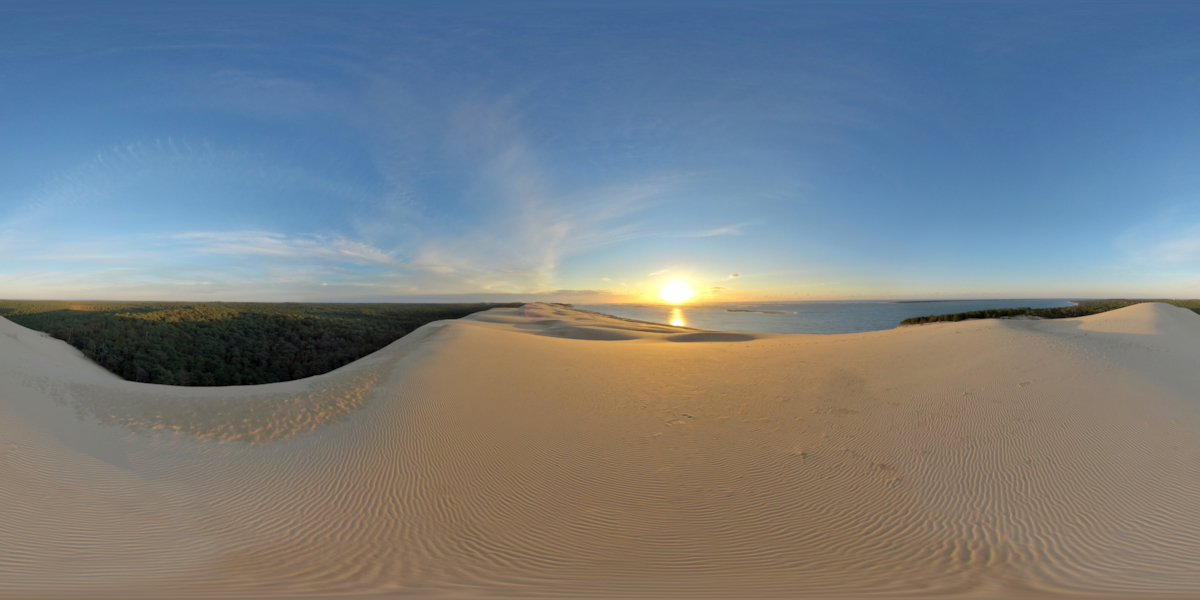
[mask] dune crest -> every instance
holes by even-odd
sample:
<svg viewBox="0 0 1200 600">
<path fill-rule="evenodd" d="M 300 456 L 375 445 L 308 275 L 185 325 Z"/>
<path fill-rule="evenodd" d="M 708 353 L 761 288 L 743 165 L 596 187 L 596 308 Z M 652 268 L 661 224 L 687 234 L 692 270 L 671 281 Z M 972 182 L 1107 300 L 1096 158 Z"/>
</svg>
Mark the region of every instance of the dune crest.
<svg viewBox="0 0 1200 600">
<path fill-rule="evenodd" d="M 215 595 L 380 594 L 575 597 L 1011 596 L 1184 595 L 1200 593 L 1200 421 L 1194 390 L 1200 390 L 1200 316 L 1168 305 L 1147 304 L 1065 321 L 969 321 L 836 336 L 704 332 L 612 318 L 551 304 L 499 310 L 432 324 L 334 373 L 295 382 L 227 388 L 172 388 L 117 380 L 63 344 L 0 319 L 0 595 Z"/>
<path fill-rule="evenodd" d="M 1175 333 L 1200 334 L 1200 323 L 1195 318 L 1197 314 L 1190 310 L 1160 303 L 1142 303 L 1116 310 L 1097 314 L 1082 318 L 1067 320 L 1073 322 L 1079 322 L 1079 330 L 1138 335 L 1157 335 Z"/>
</svg>

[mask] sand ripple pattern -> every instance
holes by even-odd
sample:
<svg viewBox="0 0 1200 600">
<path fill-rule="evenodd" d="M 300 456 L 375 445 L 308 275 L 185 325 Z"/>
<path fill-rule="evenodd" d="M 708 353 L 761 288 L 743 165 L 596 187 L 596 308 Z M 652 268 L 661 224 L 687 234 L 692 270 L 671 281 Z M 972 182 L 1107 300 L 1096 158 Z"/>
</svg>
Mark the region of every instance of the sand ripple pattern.
<svg viewBox="0 0 1200 600">
<path fill-rule="evenodd" d="M 578 333 L 620 327 L 593 315 L 550 306 L 533 315 L 505 310 L 441 327 L 402 352 L 352 371 L 306 402 L 339 404 L 348 389 L 363 389 L 364 398 L 336 424 L 264 443 L 229 443 L 142 426 L 140 434 L 22 405 L 0 424 L 0 445 L 9 440 L 20 448 L 0 455 L 0 527 L 0 592 L 145 594 L 180 589 L 199 595 L 395 594 L 500 597 L 793 597 L 1194 595 L 1200 593 L 1200 411 L 1192 390 L 1200 389 L 1200 317 L 1143 304 L 1100 319 L 950 323 L 842 336 L 757 336 L 728 338 L 629 328 L 625 337 Z M 54 396 L 54 386 L 0 364 L 0 383 L 31 403 Z M 156 401 L 143 397 L 130 413 L 143 415 Z"/>
<path fill-rule="evenodd" d="M 362 369 L 312 383 L 311 388 L 302 392 L 248 395 L 230 398 L 219 394 L 204 398 L 171 398 L 135 390 L 114 390 L 94 384 L 76 384 L 71 386 L 67 401 L 79 415 L 90 417 L 105 425 L 115 425 L 135 431 L 153 431 L 164 430 L 210 440 L 265 443 L 312 431 L 319 426 L 336 422 L 362 406 L 384 373 L 382 366 L 369 369 Z"/>
</svg>

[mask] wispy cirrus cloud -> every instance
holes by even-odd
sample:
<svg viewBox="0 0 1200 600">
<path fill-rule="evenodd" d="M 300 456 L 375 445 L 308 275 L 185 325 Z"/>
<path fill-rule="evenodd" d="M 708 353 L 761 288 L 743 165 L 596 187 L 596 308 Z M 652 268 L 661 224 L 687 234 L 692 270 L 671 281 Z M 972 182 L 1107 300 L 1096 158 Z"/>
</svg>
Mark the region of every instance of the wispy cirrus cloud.
<svg viewBox="0 0 1200 600">
<path fill-rule="evenodd" d="M 1200 215 L 1189 209 L 1176 206 L 1168 209 L 1155 217 L 1134 225 L 1117 237 L 1116 246 L 1122 250 L 1130 263 L 1144 267 L 1158 267 L 1177 268 L 1200 267 Z"/>
<path fill-rule="evenodd" d="M 740 224 L 732 225 L 694 232 L 681 234 L 680 237 L 707 237 L 731 235 L 744 235 L 744 229 L 750 225 L 749 223 L 742 223 Z"/>
<path fill-rule="evenodd" d="M 306 166 L 303 157 L 188 138 L 165 137 L 109 147 L 24 198 L 8 198 L 9 211 L 0 212 L 0 247 L 14 248 L 22 228 L 43 232 L 6 253 L 8 265 L 0 274 L 21 288 L 51 290 L 73 296 L 99 289 L 149 291 L 158 286 L 165 296 L 197 290 L 184 284 L 201 282 L 207 290 L 289 289 L 293 295 L 315 285 L 326 295 L 344 287 L 371 289 L 380 294 L 473 293 L 537 293 L 562 287 L 557 272 L 564 259 L 641 238 L 667 235 L 645 215 L 691 181 L 688 175 L 666 174 L 566 188 L 549 175 L 536 146 L 521 130 L 519 114 L 506 104 L 464 104 L 447 134 L 451 164 L 471 185 L 451 198 L 437 197 L 386 179 L 372 183 Z M 225 80 L 267 93 L 294 87 L 293 82 L 257 80 L 240 73 L 225 73 Z M 157 215 L 153 228 L 96 227 L 92 217 L 108 218 L 114 214 L 137 224 L 139 215 Z M 336 204 L 338 219 L 292 218 L 297 211 L 317 213 Z M 76 220 L 74 232 L 60 225 Z M 269 226 L 237 226 L 258 221 Z"/>
<path fill-rule="evenodd" d="M 394 251 L 389 252 L 362 242 L 349 240 L 345 238 L 316 235 L 288 236 L 278 233 L 258 231 L 234 231 L 230 232 L 190 232 L 173 235 L 173 239 L 190 248 L 193 252 L 248 257 L 261 256 L 298 261 L 314 261 L 363 265 L 368 264 L 399 268 L 404 267 L 404 261 L 398 258 Z"/>
<path fill-rule="evenodd" d="M 409 265 L 431 272 L 457 276 L 490 289 L 543 289 L 554 285 L 562 259 L 635 239 L 661 234 L 638 217 L 688 180 L 686 176 L 666 175 L 564 190 L 548 173 L 534 144 L 521 130 L 521 116 L 505 102 L 489 104 L 466 103 L 454 115 L 448 144 L 461 169 L 470 174 L 470 185 L 461 200 L 462 210 L 474 216 L 457 235 L 429 239 L 416 250 Z"/>
<path fill-rule="evenodd" d="M 161 298 L 189 294 L 249 293 L 256 289 L 267 297 L 293 298 L 310 294 L 306 286 L 319 286 L 321 297 L 361 296 L 366 289 L 376 296 L 405 294 L 534 293 L 555 289 L 556 268 L 563 257 L 654 234 L 632 217 L 673 184 L 668 177 L 559 194 L 548 191 L 532 158 L 510 149 L 500 160 L 504 166 L 486 177 L 505 192 L 492 218 L 454 223 L 458 227 L 426 228 L 414 242 L 394 246 L 335 231 L 314 233 L 256 229 L 206 230 L 98 236 L 96 229 L 78 237 L 60 231 L 58 238 L 18 236 L 22 223 L 44 221 L 103 206 L 105 182 L 117 189 L 136 176 L 129 165 L 151 160 L 185 169 L 196 151 L 184 149 L 182 159 L 164 158 L 156 145 L 148 149 L 144 144 L 107 151 L 86 167 L 70 174 L 59 191 L 43 197 L 4 221 L 7 270 L 0 267 L 0 275 L 15 288 L 38 294 L 91 295 L 101 290 L 144 298 L 158 288 Z M 421 223 L 407 220 L 399 226 L 420 227 Z M 411 219 L 412 212 L 390 216 Z"/>
<path fill-rule="evenodd" d="M 272 202 L 284 197 L 307 204 L 334 203 L 357 207 L 370 198 L 387 194 L 387 190 L 368 182 L 356 181 L 333 172 L 326 173 L 306 163 L 312 160 L 296 150 L 246 146 L 238 143 L 220 144 L 211 140 L 167 137 L 111 145 L 48 178 L 40 187 L 15 195 L 9 190 L 0 190 L 0 232 L 25 227 L 45 227 L 52 218 L 56 224 L 82 217 L 125 215 L 134 223 L 137 217 L 152 215 L 159 217 L 235 214 L 245 218 L 250 209 L 279 210 Z M 160 221 L 160 227 L 171 227 Z"/>
</svg>

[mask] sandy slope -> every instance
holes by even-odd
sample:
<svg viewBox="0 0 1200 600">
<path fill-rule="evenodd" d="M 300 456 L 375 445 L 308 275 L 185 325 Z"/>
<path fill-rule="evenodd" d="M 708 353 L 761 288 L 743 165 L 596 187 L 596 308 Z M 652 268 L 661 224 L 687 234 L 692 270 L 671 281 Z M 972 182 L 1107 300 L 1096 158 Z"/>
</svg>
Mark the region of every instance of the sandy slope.
<svg viewBox="0 0 1200 600">
<path fill-rule="evenodd" d="M 655 326 L 542 305 L 495 310 L 459 321 L 435 323 L 338 372 L 301 381 L 252 387 L 185 389 L 124 382 L 99 369 L 66 345 L 0 320 L 0 595 L 39 593 L 92 595 L 405 593 L 436 596 L 827 596 L 1200 593 L 1200 316 L 1168 305 L 1144 304 L 1090 317 L 1059 321 L 972 321 L 836 336 L 719 334 Z"/>
</svg>

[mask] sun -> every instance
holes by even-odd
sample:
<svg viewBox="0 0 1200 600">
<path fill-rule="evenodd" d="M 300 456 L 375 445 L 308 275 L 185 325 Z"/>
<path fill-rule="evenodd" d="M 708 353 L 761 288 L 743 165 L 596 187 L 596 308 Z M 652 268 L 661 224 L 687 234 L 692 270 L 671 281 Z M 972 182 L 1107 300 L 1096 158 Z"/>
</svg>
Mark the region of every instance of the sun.
<svg viewBox="0 0 1200 600">
<path fill-rule="evenodd" d="M 668 302 L 675 304 L 681 303 L 693 297 L 694 293 L 686 282 L 679 280 L 674 280 L 662 286 L 659 293 L 659 297 Z"/>
</svg>

